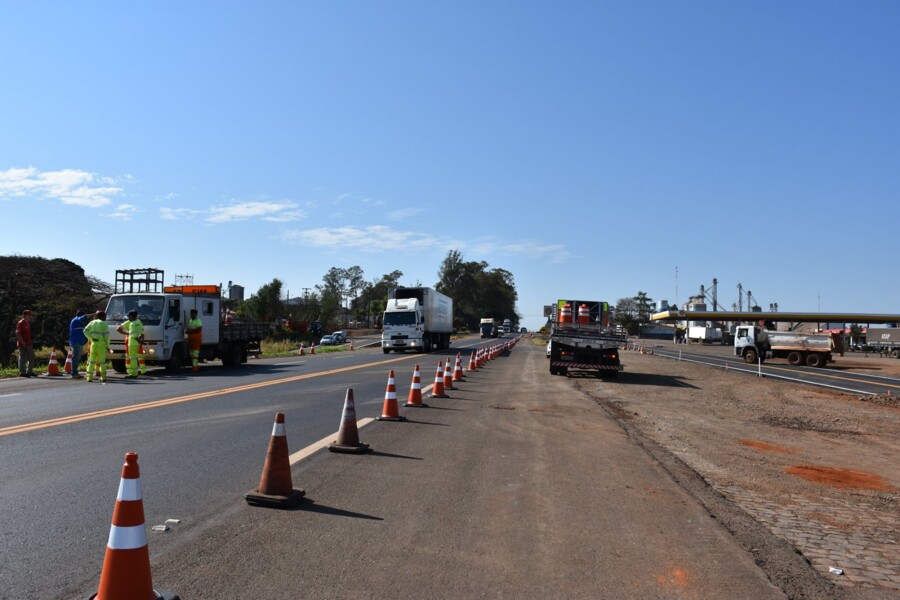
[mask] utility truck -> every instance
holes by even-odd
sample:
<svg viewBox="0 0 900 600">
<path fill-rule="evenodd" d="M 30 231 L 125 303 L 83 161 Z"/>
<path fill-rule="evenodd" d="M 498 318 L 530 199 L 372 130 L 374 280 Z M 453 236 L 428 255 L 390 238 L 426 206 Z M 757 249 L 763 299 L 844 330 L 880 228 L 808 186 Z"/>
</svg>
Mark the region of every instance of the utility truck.
<svg viewBox="0 0 900 600">
<path fill-rule="evenodd" d="M 498 327 L 495 319 L 491 318 L 481 318 L 479 326 L 481 338 L 496 338 L 498 334 Z"/>
<path fill-rule="evenodd" d="M 259 354 L 261 341 L 271 333 L 269 323 L 236 320 L 229 314 L 227 320 L 221 305 L 221 287 L 217 285 L 164 286 L 164 271 L 153 268 L 139 269 L 117 270 L 114 292 L 106 306 L 107 321 L 110 325 L 109 357 L 116 372 L 125 372 L 126 347 L 124 335 L 116 331 L 116 325 L 126 320 L 128 311 L 135 310 L 144 327 L 144 356 L 146 364 L 164 366 L 168 372 L 177 372 L 190 362 L 186 331 L 191 309 L 196 309 L 202 324 L 202 343 L 200 353 L 200 360 L 221 359 L 224 366 L 234 368 L 247 361 L 248 355 Z"/>
<path fill-rule="evenodd" d="M 508 318 L 503 321 L 502 327 L 501 325 L 501 330 L 503 334 L 511 333 L 512 328 L 512 324 L 511 319 Z"/>
<path fill-rule="evenodd" d="M 453 330 L 453 300 L 447 296 L 427 287 L 401 287 L 395 289 L 388 301 L 383 315 L 382 340 L 382 353 L 413 351 L 420 353 L 449 348 L 451 334 Z"/>
<path fill-rule="evenodd" d="M 741 357 L 748 363 L 764 362 L 768 358 L 783 358 L 793 365 L 806 365 L 812 367 L 823 367 L 833 361 L 832 352 L 841 351 L 840 341 L 830 334 L 815 334 L 799 332 L 787 332 L 769 331 L 757 325 L 740 325 L 736 328 L 734 345 L 735 355 Z"/>
<path fill-rule="evenodd" d="M 615 378 L 623 368 L 620 361 L 620 347 L 627 339 L 623 331 L 611 326 L 609 322 L 609 306 L 607 302 L 595 301 L 558 300 L 551 310 L 551 329 L 548 350 L 550 361 L 550 374 L 555 375 L 568 375 L 570 371 L 592 371 L 602 378 Z"/>
</svg>

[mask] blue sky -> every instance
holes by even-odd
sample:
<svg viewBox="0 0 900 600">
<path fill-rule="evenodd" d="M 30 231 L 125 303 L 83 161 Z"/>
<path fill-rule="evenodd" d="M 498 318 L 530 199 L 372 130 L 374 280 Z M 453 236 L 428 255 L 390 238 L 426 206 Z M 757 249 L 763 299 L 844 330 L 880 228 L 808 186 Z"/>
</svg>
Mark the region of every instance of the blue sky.
<svg viewBox="0 0 900 600">
<path fill-rule="evenodd" d="M 293 296 L 319 283 L 328 268 L 360 265 L 369 281 L 398 268 L 405 283 L 433 285 L 448 250 L 514 273 L 523 325 L 538 327 L 543 306 L 563 297 L 614 301 L 644 291 L 653 299 L 681 303 L 717 278 L 719 302 L 729 308 L 738 301 L 738 282 L 765 308 L 776 301 L 781 310 L 900 313 L 895 251 L 900 183 L 900 5 L 893 1 L 603 2 L 333 0 L 276 2 L 0 2 L 0 58 L 4 75 L 0 100 L 0 206 L 5 224 L 0 253 L 68 258 L 101 279 L 112 281 L 115 269 L 153 266 L 206 283 L 238 282 L 251 293 L 277 276 Z"/>
</svg>

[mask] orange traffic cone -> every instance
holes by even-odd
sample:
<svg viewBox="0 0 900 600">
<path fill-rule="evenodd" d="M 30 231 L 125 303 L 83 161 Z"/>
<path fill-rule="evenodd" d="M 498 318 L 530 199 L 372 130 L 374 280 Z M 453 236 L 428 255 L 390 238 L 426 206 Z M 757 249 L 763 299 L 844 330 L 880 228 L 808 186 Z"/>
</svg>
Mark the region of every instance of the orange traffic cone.
<svg viewBox="0 0 900 600">
<path fill-rule="evenodd" d="M 58 365 L 56 351 L 54 347 L 51 351 L 48 367 L 47 376 L 60 376 L 61 374 Z"/>
<path fill-rule="evenodd" d="M 407 403 L 405 403 L 404 407 L 428 407 L 428 405 L 423 403 L 422 398 L 420 372 L 419 364 L 416 363 L 414 371 Z"/>
<path fill-rule="evenodd" d="M 435 398 L 446 398 L 450 397 L 445 394 L 444 384 L 443 369 L 442 363 L 438 362 L 435 379 L 430 397 Z"/>
<path fill-rule="evenodd" d="M 298 355 L 301 356 L 305 356 L 305 345 L 303 344 L 301 344 Z"/>
<path fill-rule="evenodd" d="M 390 370 L 388 381 L 386 388 L 382 414 L 380 417 L 376 417 L 377 420 L 386 421 L 406 421 L 406 418 L 400 415 L 398 408 L 394 375 L 394 371 Z"/>
<path fill-rule="evenodd" d="M 260 482 L 259 487 L 245 494 L 247 504 L 278 508 L 287 508 L 300 502 L 305 494 L 304 490 L 293 489 L 292 484 L 288 449 L 286 437 L 285 418 L 284 413 L 277 413 Z"/>
<path fill-rule="evenodd" d="M 462 354 L 458 353 L 455 361 L 454 370 L 452 376 L 452 381 L 465 381 L 463 374 L 462 366 L 461 361 L 461 355 Z"/>
<path fill-rule="evenodd" d="M 477 365 L 475 357 L 476 353 L 475 351 L 472 351 L 467 369 L 469 372 L 473 372 L 477 370 Z"/>
<path fill-rule="evenodd" d="M 349 343 L 349 349 L 350 351 L 354 351 L 353 343 L 351 340 Z"/>
<path fill-rule="evenodd" d="M 346 393 L 342 415 L 338 433 L 338 439 L 328 447 L 331 452 L 359 454 L 370 451 L 368 444 L 360 443 L 359 439 L 353 392 L 352 388 L 348 388 Z"/>
<path fill-rule="evenodd" d="M 91 600 L 124 600 L 128 599 L 151 600 L 177 600 L 178 597 L 170 592 L 157 592 L 153 591 L 146 531 L 144 525 L 144 515 L 137 453 L 130 452 L 125 455 L 125 463 L 123 467 L 104 560 L 98 592 L 90 597 Z"/>
<path fill-rule="evenodd" d="M 447 390 L 453 390 L 458 389 L 453 386 L 452 374 L 453 372 L 450 362 L 450 359 L 448 359 L 445 364 L 443 379 L 444 389 Z"/>
<path fill-rule="evenodd" d="M 314 343 L 310 345 L 310 355 L 315 354 L 315 345 Z"/>
<path fill-rule="evenodd" d="M 71 348 L 70 348 L 67 355 L 66 361 L 64 367 L 64 373 L 71 375 L 73 366 L 73 352 Z"/>
</svg>

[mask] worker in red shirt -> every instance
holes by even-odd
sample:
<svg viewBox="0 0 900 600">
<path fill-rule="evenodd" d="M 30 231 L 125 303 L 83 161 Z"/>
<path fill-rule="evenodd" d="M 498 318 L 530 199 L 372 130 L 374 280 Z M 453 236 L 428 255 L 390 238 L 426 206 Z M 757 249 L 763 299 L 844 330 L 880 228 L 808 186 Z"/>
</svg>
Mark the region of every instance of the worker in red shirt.
<svg viewBox="0 0 900 600">
<path fill-rule="evenodd" d="M 23 315 L 16 325 L 16 340 L 18 351 L 18 366 L 20 377 L 33 377 L 37 375 L 33 371 L 35 359 L 30 322 L 32 318 L 32 312 L 27 309 L 23 311 Z"/>
</svg>

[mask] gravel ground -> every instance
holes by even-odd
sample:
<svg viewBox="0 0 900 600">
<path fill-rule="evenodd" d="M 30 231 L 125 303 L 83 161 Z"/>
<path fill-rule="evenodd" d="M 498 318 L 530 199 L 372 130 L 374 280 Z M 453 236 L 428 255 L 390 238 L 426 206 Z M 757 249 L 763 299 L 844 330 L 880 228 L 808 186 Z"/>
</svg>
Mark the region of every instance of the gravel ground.
<svg viewBox="0 0 900 600">
<path fill-rule="evenodd" d="M 900 598 L 900 412 L 896 396 L 860 397 L 634 352 L 622 352 L 626 369 L 617 381 L 607 382 L 591 378 L 573 378 L 575 385 L 617 416 L 621 425 L 643 443 L 710 507 L 711 513 L 725 523 L 757 557 L 757 561 L 792 597 Z M 841 357 L 841 368 L 900 376 L 900 361 L 859 356 Z M 818 576 L 804 580 L 784 564 L 797 559 L 809 564 Z"/>
</svg>

